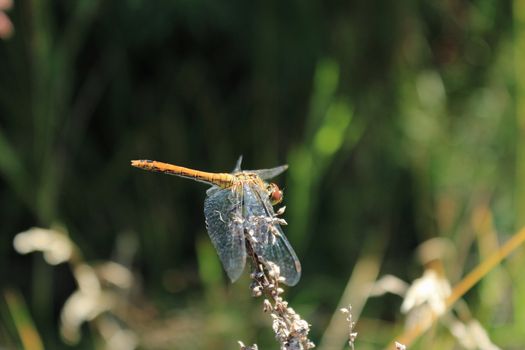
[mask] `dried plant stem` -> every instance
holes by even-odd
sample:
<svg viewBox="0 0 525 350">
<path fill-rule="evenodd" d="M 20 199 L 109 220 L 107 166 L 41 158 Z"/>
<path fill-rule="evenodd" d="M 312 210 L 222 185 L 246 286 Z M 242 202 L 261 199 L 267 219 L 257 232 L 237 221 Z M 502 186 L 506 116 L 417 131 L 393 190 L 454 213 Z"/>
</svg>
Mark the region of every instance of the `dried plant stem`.
<svg viewBox="0 0 525 350">
<path fill-rule="evenodd" d="M 253 251 L 249 238 L 247 239 L 246 244 L 248 254 L 251 258 L 253 267 L 251 289 L 254 297 L 265 296 L 263 311 L 271 314 L 272 320 L 272 326 L 276 339 L 280 344 L 280 350 L 306 350 L 315 347 L 314 343 L 308 339 L 309 327 L 311 326 L 295 312 L 282 297 L 283 289 L 279 287 L 279 283 L 283 282 L 284 278 L 280 276 L 280 270 L 278 266 L 269 261 L 265 261 Z M 256 349 L 256 345 L 247 347 L 240 343 L 241 349 Z"/>
<path fill-rule="evenodd" d="M 513 251 L 525 242 L 525 226 L 495 252 L 482 262 L 456 285 L 449 296 L 445 301 L 445 305 L 447 310 L 451 308 L 455 302 L 459 299 L 478 282 Z M 407 346 L 411 344 L 429 328 L 440 316 L 433 312 L 429 317 L 428 322 L 421 322 L 416 326 L 405 331 L 401 336 L 395 339 Z M 391 348 L 390 344 L 387 348 Z"/>
</svg>

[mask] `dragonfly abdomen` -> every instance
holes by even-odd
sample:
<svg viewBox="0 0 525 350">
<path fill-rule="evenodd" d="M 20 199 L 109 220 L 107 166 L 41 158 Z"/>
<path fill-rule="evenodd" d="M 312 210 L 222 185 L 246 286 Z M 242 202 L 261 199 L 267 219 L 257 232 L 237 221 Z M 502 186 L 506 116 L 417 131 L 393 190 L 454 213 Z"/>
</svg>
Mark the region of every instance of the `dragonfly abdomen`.
<svg viewBox="0 0 525 350">
<path fill-rule="evenodd" d="M 235 180 L 233 175 L 226 173 L 213 173 L 196 170 L 175 165 L 151 160 L 131 160 L 131 165 L 135 167 L 150 171 L 158 172 L 188 178 L 225 188 L 232 186 Z"/>
</svg>

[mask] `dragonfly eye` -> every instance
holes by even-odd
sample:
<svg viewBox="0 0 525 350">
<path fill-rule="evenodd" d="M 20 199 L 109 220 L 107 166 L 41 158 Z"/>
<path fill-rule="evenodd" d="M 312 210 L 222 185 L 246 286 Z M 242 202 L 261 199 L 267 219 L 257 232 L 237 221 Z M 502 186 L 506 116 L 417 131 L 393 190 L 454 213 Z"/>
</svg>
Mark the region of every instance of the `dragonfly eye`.
<svg viewBox="0 0 525 350">
<path fill-rule="evenodd" d="M 269 196 L 270 201 L 272 205 L 276 205 L 283 201 L 283 193 L 275 183 L 270 183 L 267 188 Z"/>
</svg>

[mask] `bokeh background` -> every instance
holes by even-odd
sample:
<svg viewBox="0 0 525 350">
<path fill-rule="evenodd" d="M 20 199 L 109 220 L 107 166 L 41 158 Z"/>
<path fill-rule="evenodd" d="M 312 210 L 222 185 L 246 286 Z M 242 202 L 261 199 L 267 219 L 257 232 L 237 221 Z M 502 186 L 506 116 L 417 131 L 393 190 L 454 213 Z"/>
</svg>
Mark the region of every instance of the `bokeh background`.
<svg viewBox="0 0 525 350">
<path fill-rule="evenodd" d="M 453 285 L 525 224 L 525 1 L 431 1 L 181 1 L 20 0 L 7 13 L 15 28 L 11 37 L 0 42 L 0 349 L 236 349 L 238 339 L 265 349 L 277 348 L 268 315 L 262 314 L 262 301 L 251 297 L 247 273 L 235 284 L 228 283 L 206 233 L 202 210 L 206 185 L 183 179 L 139 171 L 129 166 L 130 159 L 154 159 L 208 171 L 229 172 L 242 153 L 246 169 L 267 168 L 288 162 L 290 169 L 275 181 L 285 190 L 286 234 L 304 266 L 301 282 L 286 292 L 287 301 L 312 325 L 311 338 L 319 345 L 340 302 L 353 302 L 357 316 L 357 349 L 381 349 L 404 330 L 406 316 L 399 310 L 403 299 L 390 293 L 372 298 L 369 294 L 373 281 L 388 274 L 412 284 L 425 270 L 415 248 L 432 238 L 440 244 L 430 250 L 440 256 L 440 276 Z M 467 293 L 462 311 L 453 316 L 467 324 L 470 318 L 478 320 L 481 329 L 474 340 L 487 336 L 502 349 L 522 349 L 525 345 L 525 259 L 522 248 Z M 415 349 L 463 349 L 468 332 L 454 335 L 452 321 L 442 320 L 414 345 Z M 74 249 L 68 261 L 52 265 L 38 252 L 22 254 L 12 246 L 16 234 L 32 227 L 45 228 L 35 250 Z M 347 324 L 336 317 L 334 342 L 342 349 Z M 83 282 L 82 269 L 97 273 L 95 281 Z M 95 290 L 94 299 L 78 291 Z"/>
</svg>

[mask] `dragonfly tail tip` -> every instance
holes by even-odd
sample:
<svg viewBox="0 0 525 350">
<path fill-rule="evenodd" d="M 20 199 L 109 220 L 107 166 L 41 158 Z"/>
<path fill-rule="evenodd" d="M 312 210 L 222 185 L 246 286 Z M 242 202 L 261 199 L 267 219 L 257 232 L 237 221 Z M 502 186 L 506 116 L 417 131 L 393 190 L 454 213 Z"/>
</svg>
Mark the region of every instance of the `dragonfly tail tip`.
<svg viewBox="0 0 525 350">
<path fill-rule="evenodd" d="M 152 161 L 148 160 L 131 160 L 131 166 L 140 168 L 144 168 L 144 163 L 152 163 Z"/>
</svg>

